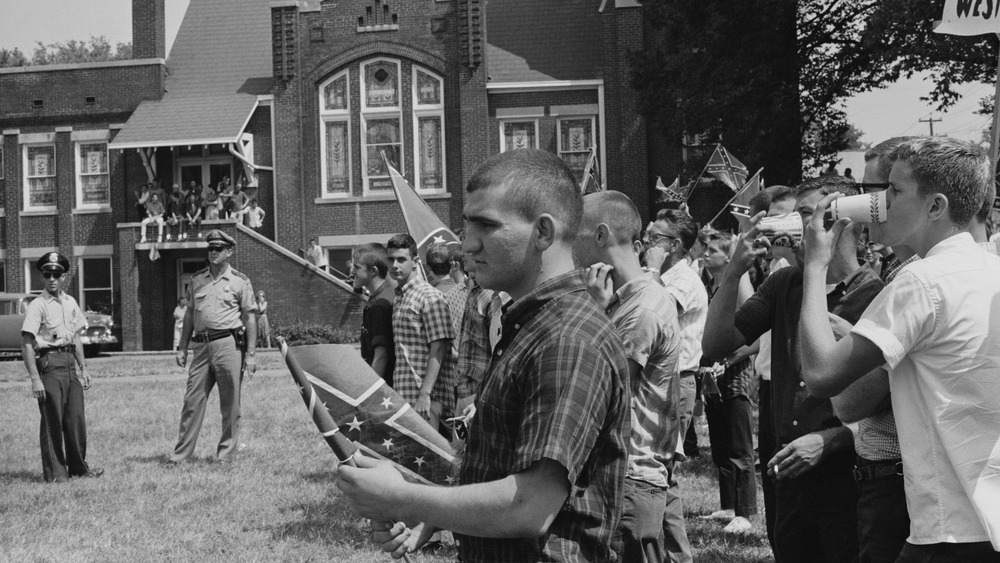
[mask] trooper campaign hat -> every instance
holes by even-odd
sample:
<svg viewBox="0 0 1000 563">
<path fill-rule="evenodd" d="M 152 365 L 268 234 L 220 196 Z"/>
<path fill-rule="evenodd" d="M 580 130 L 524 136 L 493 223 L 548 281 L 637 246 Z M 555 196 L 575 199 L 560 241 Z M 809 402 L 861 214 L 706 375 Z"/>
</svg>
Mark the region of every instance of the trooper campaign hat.
<svg viewBox="0 0 1000 563">
<path fill-rule="evenodd" d="M 208 233 L 205 240 L 208 244 L 209 248 L 218 248 L 235 247 L 236 243 L 235 239 L 221 230 L 215 229 Z"/>
<path fill-rule="evenodd" d="M 36 263 L 36 267 L 40 272 L 55 271 L 65 273 L 69 268 L 69 262 L 67 258 L 58 252 L 50 252 L 43 255 Z"/>
</svg>

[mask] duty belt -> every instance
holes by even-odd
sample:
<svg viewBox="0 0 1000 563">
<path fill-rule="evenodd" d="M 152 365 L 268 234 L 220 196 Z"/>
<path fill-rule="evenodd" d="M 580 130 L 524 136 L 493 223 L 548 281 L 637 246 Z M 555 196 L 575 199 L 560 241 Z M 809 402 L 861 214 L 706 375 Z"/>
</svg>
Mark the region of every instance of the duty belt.
<svg viewBox="0 0 1000 563">
<path fill-rule="evenodd" d="M 901 461 L 868 461 L 863 465 L 855 465 L 854 474 L 855 480 L 859 482 L 897 475 L 903 476 L 903 465 Z"/>
<path fill-rule="evenodd" d="M 233 335 L 233 330 L 227 329 L 225 330 L 209 331 L 207 330 L 194 333 L 191 337 L 191 341 L 199 343 L 206 343 L 222 339 Z"/>
</svg>

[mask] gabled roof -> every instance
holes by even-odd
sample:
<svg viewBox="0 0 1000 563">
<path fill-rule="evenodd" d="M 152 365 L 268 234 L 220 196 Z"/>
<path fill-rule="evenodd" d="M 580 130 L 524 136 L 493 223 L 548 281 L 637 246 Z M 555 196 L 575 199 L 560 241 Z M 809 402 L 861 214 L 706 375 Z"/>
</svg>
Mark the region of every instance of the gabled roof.
<svg viewBox="0 0 1000 563">
<path fill-rule="evenodd" d="M 567 0 L 549 1 L 527 0 L 500 0 L 486 3 L 487 70 L 491 83 L 594 79 L 601 78 L 601 14 L 599 10 L 602 0 Z"/>
<path fill-rule="evenodd" d="M 161 100 L 142 102 L 111 144 L 110 148 L 126 148 L 223 143 L 236 142 L 256 106 L 257 95 L 269 93 L 271 84 L 271 34 L 269 0 L 191 0 L 166 63 L 168 75 L 165 81 L 166 92 Z"/>
</svg>

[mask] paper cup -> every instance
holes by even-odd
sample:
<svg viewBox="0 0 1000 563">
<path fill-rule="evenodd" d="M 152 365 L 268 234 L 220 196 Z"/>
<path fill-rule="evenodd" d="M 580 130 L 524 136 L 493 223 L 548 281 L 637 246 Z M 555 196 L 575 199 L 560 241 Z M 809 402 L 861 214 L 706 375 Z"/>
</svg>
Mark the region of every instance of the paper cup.
<svg viewBox="0 0 1000 563">
<path fill-rule="evenodd" d="M 885 190 L 872 193 L 843 197 L 833 200 L 830 209 L 830 214 L 833 220 L 848 218 L 855 222 L 866 223 L 884 223 L 887 219 L 887 203 Z"/>
<path fill-rule="evenodd" d="M 801 242 L 803 229 L 801 216 L 797 212 L 793 212 L 784 215 L 769 217 L 765 217 L 759 221 L 758 226 L 762 233 L 773 243 L 778 239 L 787 237 L 793 245 L 797 245 Z"/>
</svg>

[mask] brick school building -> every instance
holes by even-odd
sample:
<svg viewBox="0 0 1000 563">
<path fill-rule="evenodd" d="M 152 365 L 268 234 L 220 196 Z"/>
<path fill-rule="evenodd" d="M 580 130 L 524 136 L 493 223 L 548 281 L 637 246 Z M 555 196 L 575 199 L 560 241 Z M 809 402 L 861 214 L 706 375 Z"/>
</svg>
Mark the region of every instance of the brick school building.
<svg viewBox="0 0 1000 563">
<path fill-rule="evenodd" d="M 204 265 L 205 243 L 197 238 L 140 243 L 136 189 L 156 179 L 169 194 L 172 184 L 216 186 L 225 177 L 240 183 L 267 213 L 258 232 L 229 220 L 205 221 L 200 229 L 223 228 L 239 242 L 232 263 L 268 294 L 271 324 L 322 323 L 357 330 L 362 303 L 341 278 L 353 245 L 382 241 L 406 229 L 379 154 L 384 152 L 446 224 L 460 229 L 464 184 L 478 164 L 494 153 L 527 146 L 556 153 L 581 175 L 591 146 L 596 147 L 602 177 L 608 187 L 628 193 L 646 218 L 655 213 L 655 177 L 671 182 L 681 165 L 680 130 L 671 143 L 648 129 L 629 81 L 628 53 L 647 46 L 642 9 L 635 0 L 566 0 L 558 2 L 523 0 L 191 0 L 169 56 L 165 48 L 164 0 L 132 0 L 133 61 L 0 69 L 0 289 L 10 292 L 41 290 L 41 282 L 30 264 L 53 247 L 73 259 L 69 290 L 85 308 L 112 313 L 125 350 L 168 349 L 172 340 L 172 311 L 192 274 Z M 309 266 L 302 251 L 314 236 L 328 254 L 332 275 Z"/>
</svg>

